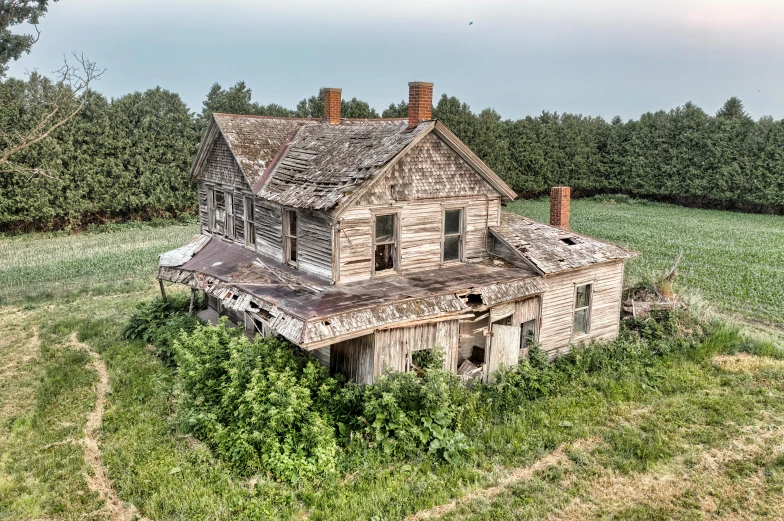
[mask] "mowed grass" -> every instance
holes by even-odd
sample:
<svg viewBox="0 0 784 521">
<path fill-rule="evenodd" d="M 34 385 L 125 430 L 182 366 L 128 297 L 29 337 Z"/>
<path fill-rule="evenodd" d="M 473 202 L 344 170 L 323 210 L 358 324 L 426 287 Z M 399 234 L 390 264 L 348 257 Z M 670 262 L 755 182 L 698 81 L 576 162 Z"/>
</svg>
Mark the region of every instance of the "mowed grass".
<svg viewBox="0 0 784 521">
<path fill-rule="evenodd" d="M 722 312 L 757 320 L 780 327 L 784 325 L 784 217 L 687 208 L 665 204 L 634 201 L 619 203 L 606 196 L 603 200 L 581 199 L 572 201 L 571 226 L 576 232 L 611 241 L 640 252 L 641 256 L 627 264 L 626 283 L 652 279 L 671 266 L 681 251 L 683 256 L 678 268 L 680 285 L 692 294 L 697 295 Z M 521 200 L 509 204 L 506 209 L 546 223 L 549 218 L 549 200 Z"/>
<path fill-rule="evenodd" d="M 191 224 L 158 227 L 144 226 L 122 227 L 116 232 L 88 233 L 73 235 L 30 234 L 17 237 L 0 239 L 0 303 L 46 298 L 66 294 L 76 294 L 88 290 L 99 293 L 105 291 L 137 289 L 150 283 L 157 267 L 158 254 L 182 245 L 193 235 L 198 233 L 198 225 Z"/>
</svg>

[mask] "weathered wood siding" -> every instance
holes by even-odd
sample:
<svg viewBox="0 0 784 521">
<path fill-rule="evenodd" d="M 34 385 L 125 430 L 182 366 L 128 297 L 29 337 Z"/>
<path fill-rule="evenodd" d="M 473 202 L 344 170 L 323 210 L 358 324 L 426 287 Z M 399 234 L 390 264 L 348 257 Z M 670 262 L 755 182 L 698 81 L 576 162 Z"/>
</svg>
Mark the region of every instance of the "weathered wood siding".
<svg viewBox="0 0 784 521">
<path fill-rule="evenodd" d="M 375 342 L 375 376 L 381 376 L 385 370 L 406 371 L 410 370 L 412 353 L 416 351 L 438 347 L 444 352 L 444 368 L 455 373 L 457 368 L 459 341 L 459 325 L 458 320 L 448 320 L 439 322 L 377 331 Z"/>
<path fill-rule="evenodd" d="M 330 370 L 334 373 L 342 373 L 355 382 L 362 384 L 372 384 L 375 380 L 374 364 L 375 348 L 375 334 L 370 334 L 364 336 L 337 343 L 330 346 Z"/>
<path fill-rule="evenodd" d="M 298 236 L 297 245 L 298 269 L 331 280 L 332 276 L 332 241 L 333 233 L 331 224 L 332 220 L 330 216 L 323 212 L 316 212 L 305 210 L 298 210 L 297 232 Z"/>
<path fill-rule="evenodd" d="M 279 262 L 283 262 L 282 237 L 282 210 L 279 205 L 256 198 L 255 203 L 256 237 L 256 251 L 273 259 Z"/>
<path fill-rule="evenodd" d="M 596 265 L 547 277 L 546 281 L 550 289 L 543 295 L 539 342 L 551 357 L 557 354 L 567 352 L 570 344 L 597 338 L 610 339 L 617 337 L 619 327 L 620 317 L 621 294 L 623 283 L 623 260 Z M 587 283 L 593 284 L 590 318 L 590 333 L 576 338 L 572 337 L 575 286 Z"/>
<path fill-rule="evenodd" d="M 483 317 L 476 321 L 468 320 L 460 321 L 459 359 L 469 359 L 472 355 L 474 345 L 475 346 L 486 349 L 487 341 L 486 333 L 489 326 L 489 313 L 485 313 Z"/>
<path fill-rule="evenodd" d="M 249 185 L 238 165 L 228 145 L 222 136 L 218 135 L 215 140 L 204 167 L 201 172 L 200 180 L 210 183 L 218 184 L 227 187 L 232 187 L 241 188 L 246 187 L 250 189 Z"/>
<path fill-rule="evenodd" d="M 444 204 L 440 201 L 412 201 L 390 209 L 400 209 L 400 270 L 405 272 L 435 269 L 441 267 L 441 244 Z M 355 206 L 346 211 L 340 218 L 339 249 L 340 283 L 371 278 L 373 252 L 371 222 L 372 210 L 379 207 L 363 207 Z M 500 199 L 461 197 L 448 200 L 448 208 L 464 207 L 464 261 L 477 262 L 488 256 L 485 245 L 487 225 L 493 225 L 499 221 Z"/>
<path fill-rule="evenodd" d="M 198 195 L 199 213 L 199 217 L 201 228 L 201 232 L 204 233 L 209 232 L 209 228 L 208 199 L 208 191 L 206 183 L 200 180 L 198 183 Z"/>
<path fill-rule="evenodd" d="M 403 157 L 358 200 L 357 206 L 372 206 L 388 204 L 392 201 L 410 201 L 428 199 L 447 199 L 469 195 L 485 196 L 496 198 L 501 196 L 491 185 L 441 139 L 432 133 L 426 136 Z"/>
</svg>

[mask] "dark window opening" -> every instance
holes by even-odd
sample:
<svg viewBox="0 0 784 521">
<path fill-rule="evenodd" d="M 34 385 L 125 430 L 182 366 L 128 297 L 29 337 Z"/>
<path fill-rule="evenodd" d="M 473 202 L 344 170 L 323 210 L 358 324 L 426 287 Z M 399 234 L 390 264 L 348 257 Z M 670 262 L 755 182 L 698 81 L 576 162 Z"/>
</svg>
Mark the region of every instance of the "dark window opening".
<svg viewBox="0 0 784 521">
<path fill-rule="evenodd" d="M 521 324 L 521 343 L 520 345 L 521 349 L 527 348 L 531 345 L 536 342 L 536 320 L 531 320 Z"/>
<path fill-rule="evenodd" d="M 447 262 L 460 260 L 462 255 L 463 229 L 463 209 L 444 210 L 444 236 L 442 262 Z"/>
<path fill-rule="evenodd" d="M 568 245 L 574 245 L 578 243 L 573 239 L 568 237 L 566 238 L 559 239 L 563 242 Z"/>
<path fill-rule="evenodd" d="M 295 266 L 297 265 L 297 213 L 293 210 L 284 210 L 284 217 L 285 260 L 288 263 Z"/>
<path fill-rule="evenodd" d="M 272 321 L 273 317 L 270 312 L 262 308 L 257 309 L 259 310 L 254 310 L 257 315 L 268 321 Z"/>
<path fill-rule="evenodd" d="M 397 235 L 396 214 L 389 214 L 385 215 L 379 215 L 375 217 L 374 254 L 374 272 L 396 269 L 397 243 Z"/>
</svg>

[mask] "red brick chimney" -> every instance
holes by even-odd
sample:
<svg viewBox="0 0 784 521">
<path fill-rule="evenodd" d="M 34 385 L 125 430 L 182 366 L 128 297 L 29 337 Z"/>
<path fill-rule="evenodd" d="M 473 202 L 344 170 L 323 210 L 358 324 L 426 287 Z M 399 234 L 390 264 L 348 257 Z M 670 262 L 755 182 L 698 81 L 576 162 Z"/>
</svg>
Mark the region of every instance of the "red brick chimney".
<svg viewBox="0 0 784 521">
<path fill-rule="evenodd" d="M 570 187 L 552 187 L 550 193 L 550 224 L 568 230 L 570 218 Z"/>
<path fill-rule="evenodd" d="M 408 109 L 409 127 L 415 127 L 420 121 L 432 119 L 433 82 L 409 82 L 409 98 Z"/>
<path fill-rule="evenodd" d="M 323 88 L 324 119 L 327 120 L 329 124 L 334 125 L 340 124 L 341 118 L 341 97 L 342 89 L 338 88 Z"/>
</svg>

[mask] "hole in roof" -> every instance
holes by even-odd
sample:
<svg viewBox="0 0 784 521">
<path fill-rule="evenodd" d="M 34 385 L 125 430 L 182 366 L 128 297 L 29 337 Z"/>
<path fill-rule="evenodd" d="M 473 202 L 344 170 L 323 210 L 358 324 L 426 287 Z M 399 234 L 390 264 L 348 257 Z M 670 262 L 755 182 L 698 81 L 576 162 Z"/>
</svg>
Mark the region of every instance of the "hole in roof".
<svg viewBox="0 0 784 521">
<path fill-rule="evenodd" d="M 566 244 L 569 245 L 574 245 L 578 243 L 571 237 L 567 237 L 565 238 L 561 238 L 560 240 Z"/>
<path fill-rule="evenodd" d="M 323 323 L 324 326 L 328 326 L 330 325 L 330 321 L 328 320 L 324 320 Z"/>
<path fill-rule="evenodd" d="M 473 306 L 481 306 L 483 303 L 482 297 L 480 294 L 472 293 L 467 295 L 467 301 L 468 305 Z"/>
</svg>

